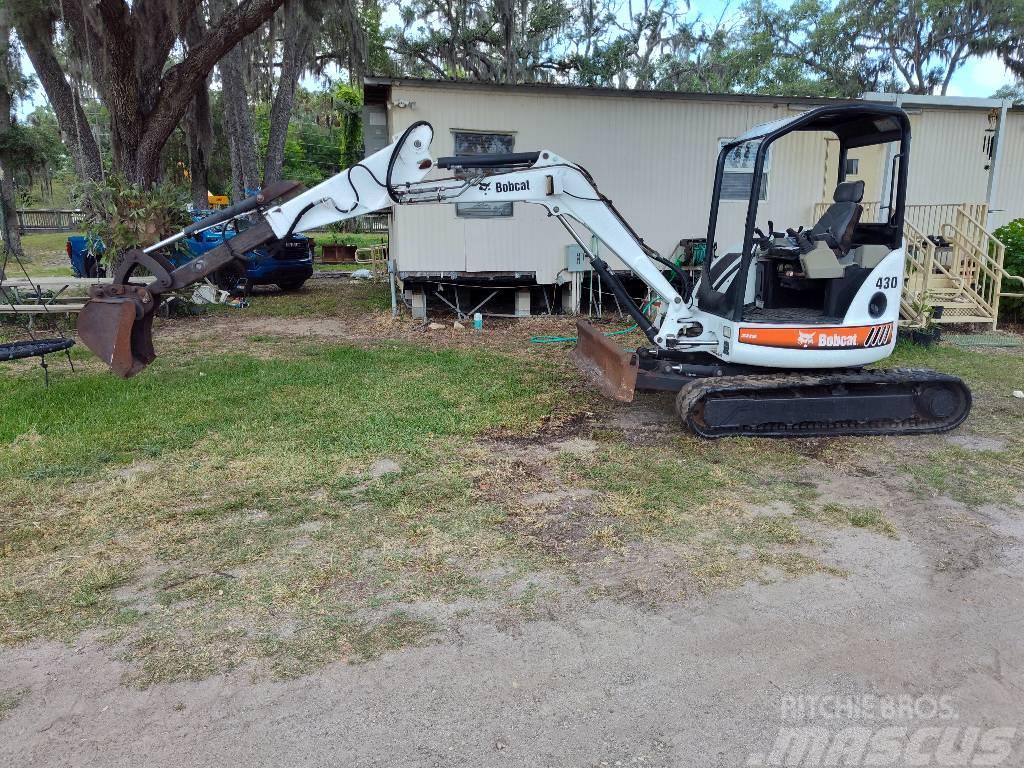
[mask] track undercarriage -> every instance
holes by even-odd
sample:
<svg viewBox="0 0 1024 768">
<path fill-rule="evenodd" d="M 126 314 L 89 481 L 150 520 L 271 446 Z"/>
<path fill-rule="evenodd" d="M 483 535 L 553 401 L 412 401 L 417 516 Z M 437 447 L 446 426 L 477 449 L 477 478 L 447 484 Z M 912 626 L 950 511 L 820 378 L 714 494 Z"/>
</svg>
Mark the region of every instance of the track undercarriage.
<svg viewBox="0 0 1024 768">
<path fill-rule="evenodd" d="M 709 438 L 733 436 L 800 437 L 855 435 L 912 435 L 946 432 L 964 422 L 971 408 L 971 392 L 959 378 L 925 369 L 863 369 L 781 371 L 728 364 L 706 353 L 640 349 L 635 352 L 621 350 L 587 323 L 578 323 L 580 342 L 574 355 L 584 372 L 597 381 L 606 394 L 621 401 L 632 401 L 634 390 L 676 392 L 676 412 L 683 424 L 698 435 Z"/>
</svg>

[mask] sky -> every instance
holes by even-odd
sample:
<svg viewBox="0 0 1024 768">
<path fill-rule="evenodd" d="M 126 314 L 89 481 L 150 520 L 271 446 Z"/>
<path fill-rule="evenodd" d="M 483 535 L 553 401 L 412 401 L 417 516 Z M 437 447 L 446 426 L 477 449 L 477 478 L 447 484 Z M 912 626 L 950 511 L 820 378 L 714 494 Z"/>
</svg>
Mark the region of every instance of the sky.
<svg viewBox="0 0 1024 768">
<path fill-rule="evenodd" d="M 946 95 L 955 96 L 988 98 L 1003 85 L 1012 85 L 1015 81 L 1014 76 L 994 54 L 989 56 L 972 59 L 957 72 L 951 81 Z M 723 17 L 727 23 L 731 15 L 736 14 L 743 0 L 690 0 L 690 16 L 699 15 L 712 22 Z M 794 0 L 777 0 L 777 4 L 783 7 L 789 7 Z"/>
<path fill-rule="evenodd" d="M 999 59 L 994 54 L 988 56 L 972 59 L 953 76 L 946 95 L 955 96 L 988 97 L 1004 85 L 1012 85 L 1015 81 L 1013 75 Z"/>
</svg>

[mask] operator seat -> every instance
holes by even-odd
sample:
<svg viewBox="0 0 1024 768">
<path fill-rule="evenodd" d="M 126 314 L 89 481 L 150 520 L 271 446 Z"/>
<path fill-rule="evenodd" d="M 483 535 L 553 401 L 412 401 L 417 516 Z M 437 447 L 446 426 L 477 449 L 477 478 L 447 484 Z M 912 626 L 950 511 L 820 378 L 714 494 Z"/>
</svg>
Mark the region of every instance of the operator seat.
<svg viewBox="0 0 1024 768">
<path fill-rule="evenodd" d="M 865 185 L 863 181 L 839 182 L 833 196 L 834 201 L 810 231 L 811 240 L 824 239 L 839 258 L 845 256 L 851 248 L 854 232 L 863 212 L 862 201 Z"/>
<path fill-rule="evenodd" d="M 811 230 L 800 233 L 797 237 L 800 248 L 800 260 L 805 276 L 810 279 L 838 279 L 844 276 L 847 264 L 844 260 L 853 244 L 853 235 L 864 208 L 860 204 L 864 190 L 864 181 L 838 183 L 833 196 L 834 201 Z"/>
</svg>

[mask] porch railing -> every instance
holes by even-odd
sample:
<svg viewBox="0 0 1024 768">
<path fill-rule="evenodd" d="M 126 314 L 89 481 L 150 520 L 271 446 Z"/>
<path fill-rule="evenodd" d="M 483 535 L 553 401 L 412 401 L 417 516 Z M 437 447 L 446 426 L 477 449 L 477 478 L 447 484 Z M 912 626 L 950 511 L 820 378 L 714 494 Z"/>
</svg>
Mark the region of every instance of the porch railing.
<svg viewBox="0 0 1024 768">
<path fill-rule="evenodd" d="M 994 329 L 997 325 L 1000 299 L 1006 297 L 1024 297 L 1024 277 L 1011 275 L 1004 268 L 1005 246 L 986 229 L 987 205 L 983 203 L 909 205 L 905 208 L 904 234 L 906 246 L 906 272 L 901 307 L 902 320 L 911 325 L 924 324 L 939 306 L 943 307 L 942 317 L 934 320 L 944 323 L 987 323 Z M 861 221 L 874 222 L 883 220 L 888 211 L 877 202 L 866 202 Z M 1004 281 L 1020 283 L 1022 293 L 1003 290 Z M 814 214 L 816 219 L 823 214 L 829 202 L 815 204 Z"/>
<path fill-rule="evenodd" d="M 1024 298 L 1024 276 L 1012 275 L 1004 267 L 1006 246 L 985 228 L 983 217 L 979 217 L 965 207 L 960 207 L 954 221 L 943 225 L 943 236 L 954 244 L 954 252 L 960 260 L 956 267 L 964 279 L 989 301 L 994 320 L 998 318 L 1000 299 L 1004 297 Z M 1004 282 L 1017 283 L 1020 287 L 1011 291 L 1002 288 Z"/>
</svg>

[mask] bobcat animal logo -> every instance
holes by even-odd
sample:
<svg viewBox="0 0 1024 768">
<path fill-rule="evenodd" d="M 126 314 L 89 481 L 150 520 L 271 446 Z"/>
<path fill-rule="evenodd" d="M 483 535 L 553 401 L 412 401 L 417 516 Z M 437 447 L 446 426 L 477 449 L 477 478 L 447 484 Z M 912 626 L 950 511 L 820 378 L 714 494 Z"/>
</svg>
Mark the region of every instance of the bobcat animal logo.
<svg viewBox="0 0 1024 768">
<path fill-rule="evenodd" d="M 814 343 L 815 333 L 812 331 L 808 332 L 804 331 L 798 331 L 798 343 L 805 348 L 809 347 Z"/>
<path fill-rule="evenodd" d="M 491 182 L 480 182 L 478 185 L 479 190 L 483 192 L 490 192 Z"/>
</svg>

